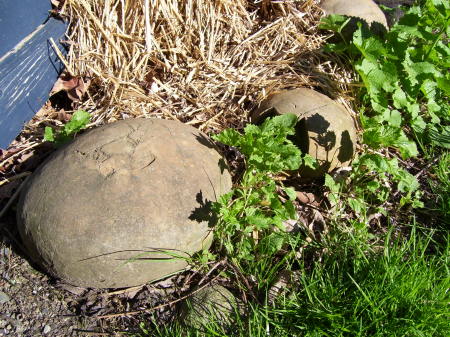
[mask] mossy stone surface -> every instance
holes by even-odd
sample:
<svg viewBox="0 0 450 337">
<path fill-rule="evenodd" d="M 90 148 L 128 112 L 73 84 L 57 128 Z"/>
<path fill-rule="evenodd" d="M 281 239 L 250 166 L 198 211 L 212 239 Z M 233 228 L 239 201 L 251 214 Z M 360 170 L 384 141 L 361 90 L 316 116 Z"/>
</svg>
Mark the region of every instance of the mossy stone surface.
<svg viewBox="0 0 450 337">
<path fill-rule="evenodd" d="M 211 242 L 211 227 L 215 224 L 209 213 L 210 202 L 231 189 L 231 178 L 224 161 L 207 137 L 196 129 L 178 122 L 158 119 L 134 119 L 121 121 L 97 128 L 78 137 L 74 141 L 57 151 L 41 166 L 36 170 L 21 195 L 17 215 L 20 234 L 34 261 L 65 282 L 78 286 L 101 288 L 130 287 L 163 277 L 186 267 L 185 259 L 179 258 L 208 247 Z"/>
<path fill-rule="evenodd" d="M 306 178 L 315 178 L 321 176 L 335 168 L 348 165 L 354 156 L 357 138 L 355 125 L 353 119 L 345 108 L 328 97 L 311 89 L 301 88 L 274 94 L 261 103 L 260 108 L 251 115 L 251 122 L 258 123 L 268 116 L 280 114 L 292 113 L 297 115 L 299 119 L 296 129 L 296 134 L 293 140 L 303 153 L 307 153 L 317 160 L 318 166 L 315 170 L 305 166 L 300 168 L 301 175 Z"/>
</svg>

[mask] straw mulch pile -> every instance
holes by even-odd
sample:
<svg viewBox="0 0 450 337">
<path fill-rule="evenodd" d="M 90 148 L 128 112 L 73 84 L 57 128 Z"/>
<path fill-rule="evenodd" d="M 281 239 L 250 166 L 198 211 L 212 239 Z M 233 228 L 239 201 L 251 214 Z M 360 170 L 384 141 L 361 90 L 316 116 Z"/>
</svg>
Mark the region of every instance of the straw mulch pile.
<svg viewBox="0 0 450 337">
<path fill-rule="evenodd" d="M 240 127 L 246 120 L 246 116 L 267 95 L 281 89 L 300 87 L 311 87 L 340 100 L 351 110 L 350 97 L 347 93 L 347 84 L 351 76 L 337 58 L 332 60 L 319 50 L 326 37 L 316 29 L 322 13 L 315 0 L 210 0 L 206 1 L 188 0 L 67 0 L 63 12 L 71 18 L 69 37 L 71 49 L 67 58 L 68 71 L 74 76 L 92 79 L 86 98 L 79 107 L 93 112 L 93 123 L 101 124 L 125 118 L 152 117 L 175 119 L 194 126 L 204 131 L 218 131 L 226 127 Z"/>
</svg>

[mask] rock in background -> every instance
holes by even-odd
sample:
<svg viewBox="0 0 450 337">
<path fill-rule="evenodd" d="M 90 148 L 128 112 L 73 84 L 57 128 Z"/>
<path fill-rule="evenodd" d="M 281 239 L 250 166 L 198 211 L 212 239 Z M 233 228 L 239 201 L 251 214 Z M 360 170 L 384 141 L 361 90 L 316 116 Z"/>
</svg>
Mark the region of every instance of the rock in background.
<svg viewBox="0 0 450 337">
<path fill-rule="evenodd" d="M 345 15 L 352 18 L 345 28 L 343 29 L 342 34 L 346 37 L 350 38 L 357 27 L 357 22 L 361 19 L 366 22 L 369 27 L 375 32 L 379 33 L 388 29 L 388 24 L 385 16 L 383 12 L 373 0 L 359 0 L 355 1 L 341 0 L 322 0 L 319 6 L 321 7 L 326 15 L 334 14 Z"/>
<path fill-rule="evenodd" d="M 274 94 L 261 103 L 260 108 L 251 115 L 252 122 L 257 123 L 271 115 L 292 113 L 297 115 L 299 119 L 296 129 L 296 133 L 294 141 L 303 153 L 307 153 L 317 160 L 318 168 L 301 167 L 299 171 L 302 177 L 309 178 L 319 177 L 336 168 L 348 165 L 353 157 L 356 147 L 356 129 L 352 118 L 345 108 L 328 97 L 313 90 L 305 88 L 300 88 Z"/>
<path fill-rule="evenodd" d="M 391 10 L 386 10 L 381 7 L 386 16 L 387 21 L 390 27 L 392 27 L 404 14 L 404 12 L 401 7 L 409 7 L 414 4 L 414 0 L 375 0 L 375 2 L 379 5 L 381 5 L 393 9 Z"/>
</svg>

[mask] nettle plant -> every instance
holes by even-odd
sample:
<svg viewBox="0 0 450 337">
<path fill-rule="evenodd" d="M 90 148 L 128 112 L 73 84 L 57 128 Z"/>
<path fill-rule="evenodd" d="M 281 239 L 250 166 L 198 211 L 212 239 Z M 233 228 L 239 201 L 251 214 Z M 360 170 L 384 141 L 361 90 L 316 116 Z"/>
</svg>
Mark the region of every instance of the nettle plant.
<svg viewBox="0 0 450 337">
<path fill-rule="evenodd" d="M 243 135 L 233 129 L 228 129 L 217 135 L 213 136 L 214 140 L 236 148 L 245 156 L 246 169 L 238 186 L 228 193 L 220 197 L 218 201 L 213 204 L 213 209 L 219 218 L 215 233 L 217 241 L 221 244 L 228 256 L 242 260 L 252 260 L 259 248 L 263 247 L 266 253 L 276 253 L 284 244 L 285 236 L 279 234 L 284 230 L 283 221 L 290 219 L 297 219 L 297 213 L 293 203 L 296 197 L 295 189 L 283 186 L 282 182 L 276 183 L 276 175 L 284 171 L 296 170 L 303 164 L 314 167 L 314 159 L 308 155 L 302 155 L 299 149 L 288 139 L 289 135 L 294 135 L 297 118 L 293 113 L 266 119 L 260 126 L 250 124 L 245 127 Z M 280 196 L 279 190 L 285 197 Z"/>
<path fill-rule="evenodd" d="M 361 121 L 364 128 L 363 142 L 373 148 L 396 147 L 404 159 L 418 154 L 416 142 L 410 139 L 411 135 L 419 142 L 431 142 L 441 147 L 450 148 L 450 110 L 448 102 L 450 91 L 450 49 L 448 45 L 450 34 L 450 2 L 446 0 L 426 0 L 423 7 L 413 6 L 406 13 L 389 31 L 382 35 L 372 33 L 367 26 L 360 23 L 349 43 L 344 36 L 341 42 L 327 45 L 326 50 L 348 55 L 363 84 L 362 99 L 369 107 L 361 116 Z M 342 16 L 332 15 L 322 20 L 321 28 L 341 34 L 349 19 Z"/>
<path fill-rule="evenodd" d="M 450 3 L 446 0 L 426 0 L 423 7 L 413 6 L 407 11 L 404 17 L 387 32 L 380 35 L 369 30 L 368 26 L 360 23 L 349 42 L 343 32 L 350 19 L 337 15 L 328 16 L 322 20 L 321 27 L 335 32 L 342 37 L 341 42 L 328 44 L 324 49 L 347 56 L 359 75 L 363 85 L 360 93 L 363 106 L 360 117 L 363 128 L 362 140 L 368 147 L 368 151 L 353 162 L 351 173 L 346 180 L 334 180 L 328 175 L 326 179 L 326 185 L 332 192 L 330 198 L 333 204 L 340 204 L 344 209 L 347 205 L 355 212 L 362 226 L 367 220 L 367 215 L 374 212 L 385 213 L 387 201 L 395 201 L 395 196 L 399 196 L 399 207 L 409 204 L 415 207 L 422 207 L 421 196 L 417 179 L 399 166 L 399 161 L 395 157 L 390 159 L 376 152 L 382 148 L 396 148 L 404 159 L 419 155 L 417 145 L 431 144 L 450 149 L 450 110 L 448 101 L 450 90 L 450 49 L 448 45 L 450 33 Z"/>
</svg>

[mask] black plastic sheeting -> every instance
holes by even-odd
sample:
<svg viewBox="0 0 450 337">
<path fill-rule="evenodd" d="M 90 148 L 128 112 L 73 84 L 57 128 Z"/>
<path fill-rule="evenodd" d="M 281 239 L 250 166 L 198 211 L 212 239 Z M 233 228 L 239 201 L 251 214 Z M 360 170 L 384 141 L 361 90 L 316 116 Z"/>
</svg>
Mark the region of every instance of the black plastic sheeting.
<svg viewBox="0 0 450 337">
<path fill-rule="evenodd" d="M 66 50 L 58 43 L 64 36 L 67 24 L 61 21 L 49 17 L 49 12 L 51 5 L 49 0 L 0 0 L 0 148 L 5 149 L 20 132 L 24 124 L 30 120 L 46 101 L 50 90 L 63 68 L 61 63 L 49 41 L 51 37 L 64 55 Z"/>
</svg>

